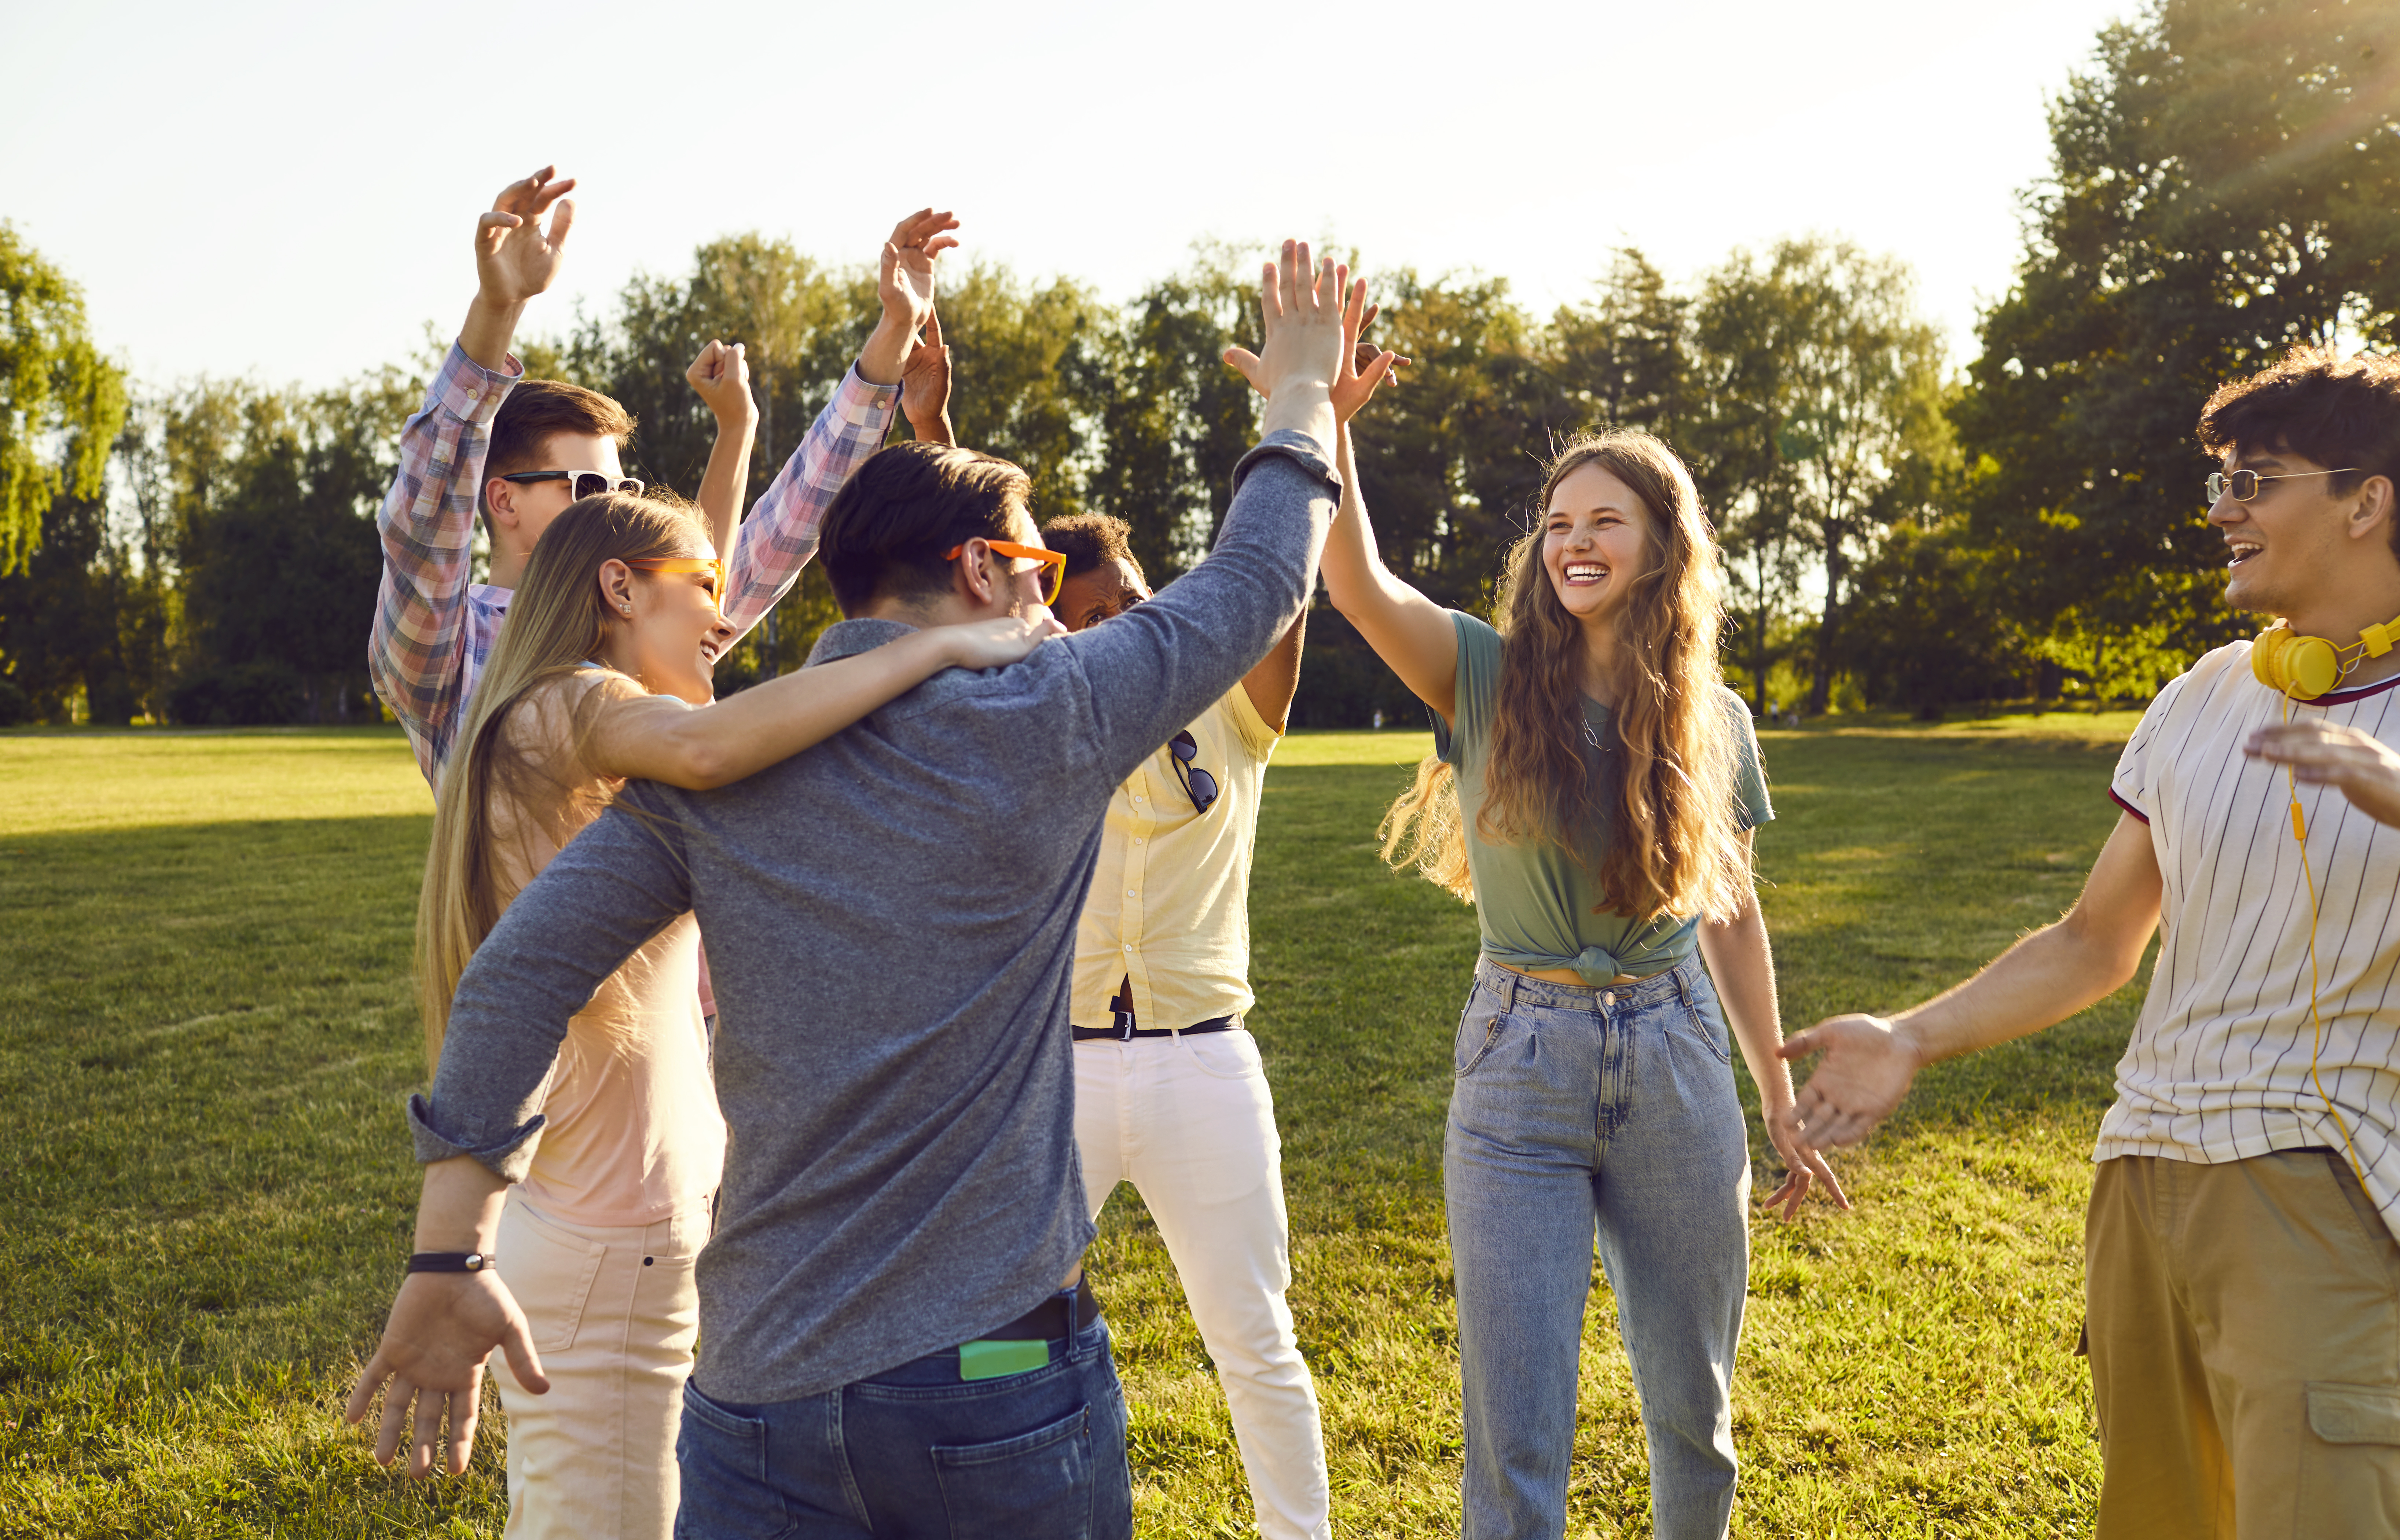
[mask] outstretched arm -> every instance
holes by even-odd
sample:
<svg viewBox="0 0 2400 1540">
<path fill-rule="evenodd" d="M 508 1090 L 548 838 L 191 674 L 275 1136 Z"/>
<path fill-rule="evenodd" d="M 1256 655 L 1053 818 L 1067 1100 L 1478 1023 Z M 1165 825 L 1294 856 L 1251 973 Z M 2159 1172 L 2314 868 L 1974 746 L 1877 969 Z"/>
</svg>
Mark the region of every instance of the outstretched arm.
<svg viewBox="0 0 2400 1540">
<path fill-rule="evenodd" d="M 575 184 L 546 168 L 501 191 L 492 210 L 479 217 L 475 240 L 478 291 L 458 338 L 431 383 L 423 407 L 402 429 L 399 466 L 375 520 L 384 560 L 367 661 L 375 689 L 405 727 L 429 781 L 445 757 L 463 703 L 469 636 L 467 605 L 479 490 L 493 419 L 522 370 L 509 350 L 524 305 L 553 279 L 574 208 L 564 196 Z M 547 236 L 539 227 L 544 211 L 552 216 Z"/>
<path fill-rule="evenodd" d="M 1412 693 L 1445 719 L 1454 719 L 1457 670 L 1457 637 L 1450 613 L 1389 570 L 1381 560 L 1359 487 L 1350 429 L 1343 428 L 1339 450 L 1343 496 L 1323 556 L 1323 574 L 1330 599 Z"/>
<path fill-rule="evenodd" d="M 1286 730 L 1301 669 L 1307 613 L 1305 606 L 1286 634 L 1243 680 L 1243 688 L 1261 718 L 1279 734 Z"/>
<path fill-rule="evenodd" d="M 672 818 L 638 819 L 622 806 L 607 811 L 562 851 L 509 906 L 460 975 L 430 1096 L 411 1098 L 409 1112 L 417 1156 L 427 1166 L 416 1235 L 419 1250 L 491 1251 L 504 1187 L 526 1174 L 542 1124 L 541 1097 L 571 1018 L 626 959 L 691 905 L 689 867 Z M 470 1456 L 482 1366 L 498 1345 L 529 1391 L 548 1388 L 520 1311 L 495 1273 L 408 1275 L 398 1291 L 381 1342 L 347 1403 L 348 1421 L 361 1421 L 389 1380 L 376 1457 L 388 1462 L 402 1443 L 403 1424 L 414 1417 L 412 1475 L 427 1474 L 446 1411 L 451 1473 L 463 1472 Z"/>
<path fill-rule="evenodd" d="M 665 694 L 614 698 L 603 706 L 585 753 L 586 766 L 596 775 L 651 780 L 689 789 L 707 789 L 741 780 L 839 732 L 944 668 L 993 669 L 1019 660 L 1047 636 L 1064 633 L 1044 608 L 1029 615 L 954 626 L 927 628 L 866 652 L 788 674 L 707 706 L 694 707 Z"/>
<path fill-rule="evenodd" d="M 883 313 L 866 346 L 738 533 L 729 557 L 729 591 L 722 608 L 737 638 L 760 621 L 791 588 L 816 550 L 824 519 L 836 494 L 862 463 L 883 446 L 914 338 L 932 315 L 938 254 L 958 243 L 946 233 L 959 224 L 949 213 L 925 210 L 901 220 L 883 247 L 879 289 Z"/>
<path fill-rule="evenodd" d="M 2102 852 L 2075 906 L 2060 921 L 2025 937 L 1972 978 L 1930 1002 L 1888 1019 L 1858 1014 L 1829 1018 L 1784 1043 L 1780 1056 L 1793 1061 L 1821 1051 L 1825 1056 L 1795 1099 L 1805 1141 L 1811 1149 L 1857 1143 L 1899 1105 L 1920 1067 L 1976 1051 L 2047 1028 L 2112 993 L 2133 978 L 2160 917 L 2163 883 L 2148 825 L 2131 814 L 2123 814 Z"/>
<path fill-rule="evenodd" d="M 745 345 L 711 340 L 687 370 L 686 379 L 712 411 L 717 429 L 697 499 L 708 527 L 714 550 L 721 554 L 730 552 L 735 539 L 759 412 L 751 391 Z"/>
</svg>

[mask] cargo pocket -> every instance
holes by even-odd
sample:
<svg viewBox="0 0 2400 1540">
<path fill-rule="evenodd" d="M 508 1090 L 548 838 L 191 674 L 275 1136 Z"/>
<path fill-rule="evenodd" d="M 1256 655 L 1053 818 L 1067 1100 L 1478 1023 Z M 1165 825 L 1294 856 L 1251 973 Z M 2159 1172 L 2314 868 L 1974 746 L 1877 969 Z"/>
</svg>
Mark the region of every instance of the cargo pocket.
<svg viewBox="0 0 2400 1540">
<path fill-rule="evenodd" d="M 537 1353 L 562 1354 L 572 1348 L 580 1329 L 580 1317 L 607 1247 L 538 1216 L 522 1202 L 511 1202 L 504 1208 L 497 1237 L 497 1272 L 525 1314 Z"/>
<path fill-rule="evenodd" d="M 2400 1445 L 2400 1388 L 2350 1385 L 2329 1383 L 2311 1383 L 2306 1387 L 2310 1424 L 2318 1438 L 2329 1443 Z"/>
<path fill-rule="evenodd" d="M 1001 1441 L 967 1446 L 934 1446 L 931 1454 L 954 1540 L 1010 1540 L 1037 1535 L 1052 1540 L 1075 1540 L 1090 1533 L 1095 1497 L 1095 1466 L 1091 1445 L 1089 1407 L 1080 1407 L 1065 1418 L 1039 1429 Z"/>
</svg>

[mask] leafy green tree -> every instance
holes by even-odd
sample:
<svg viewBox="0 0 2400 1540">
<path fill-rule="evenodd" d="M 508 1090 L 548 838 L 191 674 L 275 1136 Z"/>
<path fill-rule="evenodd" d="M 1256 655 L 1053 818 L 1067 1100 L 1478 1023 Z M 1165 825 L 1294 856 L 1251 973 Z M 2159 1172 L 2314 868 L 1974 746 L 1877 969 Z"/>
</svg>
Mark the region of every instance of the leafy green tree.
<svg viewBox="0 0 2400 1540">
<path fill-rule="evenodd" d="M 93 502 L 101 497 L 106 461 L 126 413 L 123 372 L 102 357 L 89 335 L 81 291 L 29 246 L 8 224 L 0 221 L 0 574 L 22 570 L 41 538 L 45 516 L 61 495 Z"/>
<path fill-rule="evenodd" d="M 1809 711 L 1822 713 L 1844 653 L 1843 619 L 1854 563 L 1872 552 L 1880 531 L 1930 488 L 1954 452 L 1945 417 L 1939 333 L 1915 312 L 1912 277 L 1903 264 L 1867 255 L 1847 242 L 1808 237 L 1779 242 L 1762 258 L 1742 251 L 1706 279 L 1694 320 L 1707 416 L 1698 432 L 1719 498 L 1739 502 L 1760 551 L 1800 538 L 1812 545 L 1821 592 L 1810 661 Z M 1771 606 L 1763 592 L 1757 602 L 1761 637 Z"/>
<path fill-rule="evenodd" d="M 2011 552 L 2004 606 L 2035 624 L 2092 637 L 2093 675 L 2107 674 L 2107 637 L 2163 637 L 2186 658 L 2239 632 L 2217 600 L 2222 545 L 2206 528 L 2201 482 L 2211 467 L 2193 441 L 2200 407 L 2218 383 L 2259 369 L 2297 342 L 2393 347 L 2400 289 L 2400 8 L 2387 3 L 2264 3 L 2260 0 L 2161 0 L 2136 20 L 2105 30 L 2092 62 L 2051 110 L 2052 169 L 2026 198 L 2027 242 L 2013 289 L 1985 315 L 1970 393 L 1955 414 L 1967 454 L 1992 466 L 1972 493 L 1977 536 L 1989 549 Z"/>
</svg>

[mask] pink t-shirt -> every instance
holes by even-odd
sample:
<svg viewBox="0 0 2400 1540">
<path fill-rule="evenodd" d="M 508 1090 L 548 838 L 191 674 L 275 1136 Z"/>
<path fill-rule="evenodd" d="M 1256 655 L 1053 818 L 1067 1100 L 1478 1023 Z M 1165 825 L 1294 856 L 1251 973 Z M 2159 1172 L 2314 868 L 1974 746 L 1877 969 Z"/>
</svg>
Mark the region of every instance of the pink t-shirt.
<svg viewBox="0 0 2400 1540">
<path fill-rule="evenodd" d="M 544 1123 L 524 1192 L 539 1211 L 573 1223 L 606 1227 L 648 1225 L 707 1199 L 720 1180 L 727 1138 L 714 1091 L 700 1002 L 700 938 L 695 920 L 685 913 L 637 950 L 573 1017 L 543 1095 Z M 605 676 L 595 671 L 541 688 L 512 714 L 504 735 L 525 758 L 525 774 L 497 780 L 489 801 L 496 876 L 511 899 L 605 806 L 617 784 L 587 775 L 571 758 L 573 705 Z"/>
</svg>

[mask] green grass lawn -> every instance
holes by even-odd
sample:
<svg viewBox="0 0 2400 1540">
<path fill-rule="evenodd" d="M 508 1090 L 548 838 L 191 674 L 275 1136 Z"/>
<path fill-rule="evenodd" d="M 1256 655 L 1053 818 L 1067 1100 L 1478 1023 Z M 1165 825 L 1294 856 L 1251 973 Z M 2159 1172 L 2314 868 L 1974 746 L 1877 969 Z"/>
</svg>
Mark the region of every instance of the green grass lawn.
<svg viewBox="0 0 2400 1540">
<path fill-rule="evenodd" d="M 466 1479 L 416 1486 L 377 1470 L 334 1413 L 405 1256 L 415 1189 L 399 1102 L 422 1076 L 405 961 L 430 800 L 397 731 L 0 733 L 0 1535 L 497 1535 L 503 1512 L 495 1438 Z M 1901 1118 L 1844 1168 L 1858 1212 L 1758 1220 L 1735 1424 L 1745 1466 L 1737 1533 L 1805 1536 L 2086 1533 L 2099 1472 L 2077 1334 L 2087 1152 L 2139 985 L 2057 1030 L 1927 1075 Z M 1426 739 L 1393 733 L 1298 735 L 1270 773 L 1253 897 L 1258 1032 L 1277 1094 L 1293 1232 L 1295 1314 L 1320 1386 L 1341 1533 L 1399 1535 L 1454 1533 L 1459 1442 L 1454 1327 L 1439 1179 L 1451 1040 L 1476 947 L 1471 910 L 1376 863 L 1372 825 Z M 1942 728 L 1812 729 L 1763 735 L 1780 815 L 1759 841 L 1789 1022 L 1907 1002 L 1950 982 L 2068 903 L 2116 816 L 2104 789 L 2131 715 L 1993 719 Z M 1248 1508 L 1222 1402 L 1157 1235 L 1128 1188 L 1110 1206 L 1095 1253 L 1130 1397 L 1139 1531 L 1180 1537 L 1249 1533 Z M 1570 1533 L 1646 1534 L 1645 1460 L 1628 1373 L 1603 1287 L 1589 1317 Z"/>
</svg>

